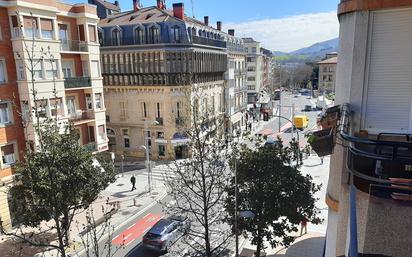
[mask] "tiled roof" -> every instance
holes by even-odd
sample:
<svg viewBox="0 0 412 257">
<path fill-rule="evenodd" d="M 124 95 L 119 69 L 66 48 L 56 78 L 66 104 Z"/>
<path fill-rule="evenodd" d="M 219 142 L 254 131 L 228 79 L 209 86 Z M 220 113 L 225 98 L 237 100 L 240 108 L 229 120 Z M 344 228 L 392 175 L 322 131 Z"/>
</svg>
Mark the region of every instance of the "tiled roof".
<svg viewBox="0 0 412 257">
<path fill-rule="evenodd" d="M 108 2 L 107 2 L 104 0 L 96 0 L 96 2 L 98 2 L 104 6 L 105 7 L 109 9 L 114 10 L 120 11 L 120 7 L 112 3 Z"/>
<path fill-rule="evenodd" d="M 337 64 L 337 57 L 334 57 L 318 62 L 318 64 Z"/>
</svg>

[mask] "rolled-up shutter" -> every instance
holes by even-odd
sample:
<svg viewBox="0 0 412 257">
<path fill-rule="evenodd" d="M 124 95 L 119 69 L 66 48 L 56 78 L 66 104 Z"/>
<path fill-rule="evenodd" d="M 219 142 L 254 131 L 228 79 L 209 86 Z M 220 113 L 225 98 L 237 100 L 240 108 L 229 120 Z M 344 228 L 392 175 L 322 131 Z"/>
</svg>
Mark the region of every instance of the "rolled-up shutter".
<svg viewBox="0 0 412 257">
<path fill-rule="evenodd" d="M 372 132 L 407 132 L 411 130 L 410 125 L 412 89 L 412 9 L 405 9 L 403 10 L 377 11 L 372 13 L 372 29 L 369 40 L 370 44 L 370 51 L 366 105 L 366 114 L 364 118 L 364 128 Z"/>
</svg>

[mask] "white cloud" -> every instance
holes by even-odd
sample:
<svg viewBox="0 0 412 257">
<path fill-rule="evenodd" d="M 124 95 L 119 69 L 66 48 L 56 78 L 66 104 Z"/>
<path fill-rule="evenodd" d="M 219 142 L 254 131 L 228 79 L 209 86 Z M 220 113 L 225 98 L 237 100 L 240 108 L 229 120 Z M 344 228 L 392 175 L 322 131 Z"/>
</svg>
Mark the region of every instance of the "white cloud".
<svg viewBox="0 0 412 257">
<path fill-rule="evenodd" d="M 328 12 L 324 13 L 316 13 L 299 15 L 276 19 L 270 19 L 250 21 L 239 23 L 224 24 L 225 30 L 232 28 L 236 30 L 236 36 L 243 37 L 252 37 L 257 41 L 263 42 L 263 46 L 271 50 L 282 51 L 288 52 L 312 45 L 312 44 L 338 37 L 339 29 L 339 24 L 336 12 Z"/>
</svg>

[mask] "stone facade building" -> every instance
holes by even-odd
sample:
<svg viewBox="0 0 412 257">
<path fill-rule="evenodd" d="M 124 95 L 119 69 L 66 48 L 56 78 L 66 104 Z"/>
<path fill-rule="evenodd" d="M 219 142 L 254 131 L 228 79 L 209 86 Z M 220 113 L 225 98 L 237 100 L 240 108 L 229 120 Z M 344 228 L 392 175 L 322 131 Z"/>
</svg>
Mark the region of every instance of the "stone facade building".
<svg viewBox="0 0 412 257">
<path fill-rule="evenodd" d="M 336 75 L 336 69 L 338 57 L 337 58 L 337 53 L 329 53 L 328 55 L 327 53 L 325 60 L 318 62 L 319 66 L 319 80 L 318 89 L 327 94 L 330 93 L 334 93 L 335 91 Z"/>
<path fill-rule="evenodd" d="M 191 125 L 191 109 L 196 108 L 203 117 L 208 117 L 209 121 L 223 117 L 225 108 L 224 77 L 227 67 L 226 41 L 229 36 L 221 31 L 221 21 L 215 28 L 185 15 L 183 3 L 173 4 L 173 9 L 167 9 L 163 1 L 159 0 L 156 6 L 142 8 L 137 0 L 134 4 L 134 10 L 110 16 L 99 23 L 99 35 L 101 42 L 101 55 L 107 111 L 108 133 L 110 149 L 118 154 L 133 157 L 144 157 L 145 151 L 141 148 L 148 141 L 151 157 L 156 160 L 182 158 L 188 156 L 187 139 L 184 128 Z M 223 127 L 218 129 L 223 131 Z"/>
<path fill-rule="evenodd" d="M 108 149 L 108 140 L 106 134 L 106 125 L 102 78 L 100 71 L 100 61 L 99 44 L 97 38 L 97 25 L 98 19 L 95 6 L 84 4 L 67 4 L 51 0 L 23 1 L 12 1 L 0 2 L 1 37 L 5 40 L 0 40 L 0 47 L 5 51 L 0 51 L 0 69 L 4 69 L 3 73 L 6 85 L 1 87 L 0 93 L 2 109 L 0 115 L 4 137 L 0 141 L 2 148 L 2 162 L 0 176 L 2 181 L 0 193 L 0 215 L 8 228 L 12 228 L 13 222 L 12 209 L 5 200 L 11 186 L 5 187 L 12 179 L 12 164 L 21 157 L 25 147 L 25 141 L 30 142 L 30 147 L 34 147 L 37 142 L 34 126 L 37 121 L 41 122 L 48 118 L 57 118 L 58 122 L 63 125 L 69 121 L 73 122 L 80 135 L 79 143 L 83 145 L 92 152 L 101 152 Z M 39 119 L 35 117 L 33 107 L 37 107 Z M 34 69 L 30 71 L 30 59 L 33 59 Z M 32 74 L 34 78 L 34 89 L 32 83 Z M 21 118 L 24 122 L 24 131 L 22 125 Z M 13 100 L 15 105 L 11 106 Z M 2 76 L 0 72 L 0 81 Z"/>
<path fill-rule="evenodd" d="M 244 42 L 247 49 L 247 60 L 246 64 L 247 74 L 247 93 L 248 101 L 247 99 L 248 104 L 254 104 L 258 102 L 261 96 L 261 91 L 263 88 L 263 68 L 264 66 L 263 55 L 261 51 L 261 43 L 256 41 L 251 38 L 243 38 Z"/>
</svg>

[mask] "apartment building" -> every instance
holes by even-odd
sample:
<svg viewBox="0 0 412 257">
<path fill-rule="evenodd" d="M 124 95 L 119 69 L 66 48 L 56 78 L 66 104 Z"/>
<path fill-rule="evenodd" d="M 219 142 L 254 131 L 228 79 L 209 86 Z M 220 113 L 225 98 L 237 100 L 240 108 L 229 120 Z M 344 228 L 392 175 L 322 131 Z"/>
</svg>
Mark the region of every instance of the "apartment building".
<svg viewBox="0 0 412 257">
<path fill-rule="evenodd" d="M 119 1 L 115 1 L 112 3 L 108 1 L 102 0 L 88 0 L 88 3 L 96 6 L 98 18 L 103 19 L 110 15 L 119 13 L 121 10 L 120 8 Z"/>
<path fill-rule="evenodd" d="M 0 156 L 0 216 L 6 229 L 11 229 L 13 222 L 13 217 L 10 213 L 9 199 L 9 189 L 13 184 L 13 164 L 17 161 L 23 159 L 23 152 L 25 148 L 25 143 L 23 126 L 20 114 L 21 113 L 16 74 L 16 69 L 11 38 L 11 30 L 8 9 L 0 4 Z"/>
<path fill-rule="evenodd" d="M 240 131 L 246 124 L 247 94 L 246 77 L 247 79 L 246 60 L 247 50 L 242 39 L 235 37 L 235 30 L 229 28 L 228 33 L 227 48 L 228 66 L 225 78 L 226 85 L 225 90 L 226 120 L 226 124 L 225 125 L 226 131 L 234 136 L 236 131 Z"/>
<path fill-rule="evenodd" d="M 248 104 L 254 104 L 258 102 L 260 98 L 261 94 L 260 93 L 263 88 L 263 69 L 264 65 L 263 56 L 261 50 L 261 43 L 256 41 L 251 38 L 243 38 L 244 42 L 247 49 L 247 60 L 246 64 L 247 74 L 247 93 L 248 101 L 247 99 Z"/>
<path fill-rule="evenodd" d="M 172 9 L 167 9 L 164 1 L 158 0 L 154 6 L 142 8 L 138 0 L 133 2 L 134 10 L 110 16 L 99 23 L 99 33 L 101 41 L 101 54 L 107 110 L 108 132 L 110 149 L 118 154 L 133 157 L 145 157 L 145 150 L 141 147 L 147 143 L 151 157 L 155 160 L 182 158 L 188 156 L 188 138 L 185 131 L 192 121 L 192 109 L 198 110 L 198 115 L 208 118 L 203 126 L 206 128 L 212 126 L 214 120 L 224 117 L 224 74 L 227 68 L 226 41 L 228 37 L 221 30 L 221 21 L 215 29 L 205 23 L 185 15 L 183 3 L 173 4 Z"/>
<path fill-rule="evenodd" d="M 335 92 L 336 74 L 336 70 L 338 55 L 337 53 L 328 53 L 325 59 L 319 62 L 318 61 L 319 69 L 319 80 L 318 89 L 325 93 L 326 94 Z"/>
<path fill-rule="evenodd" d="M 332 155 L 326 201 L 329 207 L 327 235 L 325 256 L 412 256 L 412 174 L 411 135 L 412 131 L 412 86 L 411 67 L 412 52 L 410 47 L 412 39 L 412 0 L 378 1 L 342 0 L 338 9 L 340 25 L 340 46 L 336 77 L 336 103 L 343 105 L 337 143 Z"/>
<path fill-rule="evenodd" d="M 262 59 L 262 89 L 267 92 L 269 88 L 269 87 L 273 86 L 271 84 L 272 61 L 272 51 L 262 47 L 261 49 Z"/>
</svg>

